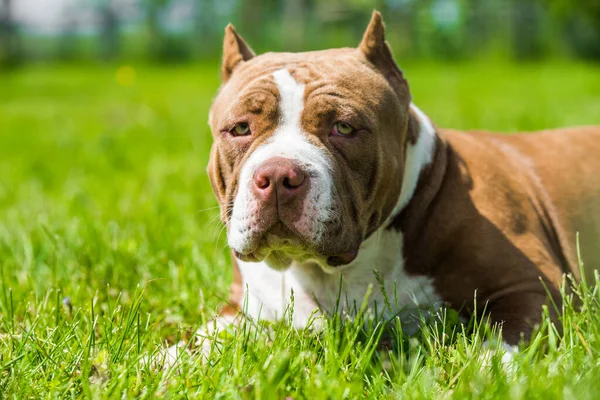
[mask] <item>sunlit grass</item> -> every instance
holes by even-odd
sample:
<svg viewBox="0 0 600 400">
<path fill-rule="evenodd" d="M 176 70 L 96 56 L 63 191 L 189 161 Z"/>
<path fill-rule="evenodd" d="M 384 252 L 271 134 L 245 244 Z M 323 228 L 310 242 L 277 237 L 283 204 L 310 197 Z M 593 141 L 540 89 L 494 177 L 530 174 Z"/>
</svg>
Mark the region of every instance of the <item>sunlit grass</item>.
<svg viewBox="0 0 600 400">
<path fill-rule="evenodd" d="M 349 398 L 372 396 L 416 398 L 428 397 L 595 398 L 600 392 L 600 295 L 592 285 L 580 288 L 584 302 L 580 313 L 568 302 L 564 310 L 565 332 L 562 341 L 547 327 L 515 360 L 513 369 L 504 368 L 497 357 L 483 368 L 481 340 L 486 339 L 486 329 L 464 329 L 443 318 L 412 339 L 393 334 L 388 346 L 377 346 L 380 326 L 364 331 L 361 324 L 332 320 L 321 334 L 290 329 L 284 322 L 258 330 L 247 324 L 228 336 L 206 364 L 196 355 L 183 354 L 177 369 L 153 370 L 139 360 L 167 344 L 190 339 L 190 333 L 212 316 L 225 299 L 231 277 L 224 233 L 205 172 L 211 140 L 206 113 L 219 82 L 217 65 L 161 69 L 150 67 L 113 68 L 35 67 L 0 77 L 0 391 L 5 397 L 34 398 L 61 396 L 115 397 L 178 397 Z M 412 64 L 404 66 L 417 104 L 441 127 L 474 128 L 509 131 L 600 123 L 600 83 L 597 66 L 558 64 L 520 66 L 475 64 Z"/>
</svg>

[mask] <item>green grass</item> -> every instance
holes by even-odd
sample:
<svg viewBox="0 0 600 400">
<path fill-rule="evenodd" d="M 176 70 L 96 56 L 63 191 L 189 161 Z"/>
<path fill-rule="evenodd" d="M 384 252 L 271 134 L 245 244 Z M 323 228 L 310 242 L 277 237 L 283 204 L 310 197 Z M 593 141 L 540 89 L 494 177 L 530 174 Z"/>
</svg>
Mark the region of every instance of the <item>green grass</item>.
<svg viewBox="0 0 600 400">
<path fill-rule="evenodd" d="M 317 398 L 395 397 L 416 398 L 598 398 L 600 392 L 600 295 L 595 289 L 583 288 L 585 301 L 581 312 L 565 307 L 565 338 L 559 342 L 551 329 L 543 329 L 532 346 L 516 357 L 513 369 L 502 368 L 497 356 L 489 366 L 482 366 L 480 335 L 445 332 L 439 323 L 413 339 L 399 338 L 390 351 L 375 345 L 378 328 L 361 332 L 360 324 L 333 322 L 320 334 L 297 331 L 280 323 L 259 333 L 247 326 L 224 338 L 225 346 L 203 365 L 195 355 L 184 355 L 177 370 L 153 370 L 138 361 L 169 343 L 190 337 L 189 333 L 209 319 L 225 300 L 231 276 L 225 237 L 205 171 L 211 141 L 206 113 L 219 82 L 216 65 L 162 69 L 140 67 L 134 85 L 123 87 L 115 81 L 115 70 L 107 67 L 33 67 L 0 77 L 0 398 L 44 398 L 67 397 L 116 398 L 140 397 Z M 412 64 L 405 67 L 416 102 L 439 126 L 516 131 L 568 125 L 600 123 L 600 83 L 597 66 L 562 64 L 516 66 L 476 64 Z"/>
</svg>

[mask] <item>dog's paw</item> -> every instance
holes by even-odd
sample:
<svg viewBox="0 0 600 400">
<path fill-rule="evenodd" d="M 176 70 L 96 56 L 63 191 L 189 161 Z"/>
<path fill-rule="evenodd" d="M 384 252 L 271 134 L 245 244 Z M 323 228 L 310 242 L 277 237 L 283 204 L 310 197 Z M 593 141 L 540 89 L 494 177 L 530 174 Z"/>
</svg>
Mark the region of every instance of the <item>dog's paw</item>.
<svg viewBox="0 0 600 400">
<path fill-rule="evenodd" d="M 143 357 L 140 361 L 141 365 L 145 367 L 146 366 L 153 370 L 168 369 L 172 368 L 177 364 L 183 353 L 191 354 L 185 341 L 181 341 L 176 344 L 171 346 L 162 348 L 155 352 L 154 354 Z"/>
<path fill-rule="evenodd" d="M 184 355 L 193 356 L 198 356 L 199 362 L 206 363 L 221 352 L 223 339 L 222 337 L 229 327 L 233 326 L 238 320 L 237 316 L 222 315 L 216 318 L 199 329 L 194 333 L 194 337 L 187 343 L 183 341 L 171 346 L 162 348 L 153 354 L 143 357 L 140 362 L 144 366 L 148 366 L 151 370 L 169 369 L 174 368 Z"/>
<path fill-rule="evenodd" d="M 222 347 L 222 337 L 228 330 L 239 322 L 239 316 L 231 315 L 221 315 L 216 318 L 199 329 L 195 334 L 196 338 L 193 351 L 199 353 L 202 362 L 208 362 L 213 355 L 221 353 Z"/>
<path fill-rule="evenodd" d="M 510 345 L 503 341 L 499 342 L 490 342 L 485 340 L 482 345 L 482 352 L 479 357 L 482 368 L 487 368 L 492 366 L 494 357 L 500 357 L 499 361 L 505 371 L 509 373 L 514 372 L 515 365 L 514 364 L 514 356 L 519 353 L 518 346 Z"/>
</svg>

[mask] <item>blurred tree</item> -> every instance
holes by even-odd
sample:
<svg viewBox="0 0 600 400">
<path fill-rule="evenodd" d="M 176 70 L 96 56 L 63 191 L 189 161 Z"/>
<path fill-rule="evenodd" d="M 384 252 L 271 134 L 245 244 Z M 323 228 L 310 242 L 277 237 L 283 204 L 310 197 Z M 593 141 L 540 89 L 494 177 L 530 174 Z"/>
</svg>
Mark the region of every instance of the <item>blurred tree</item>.
<svg viewBox="0 0 600 400">
<path fill-rule="evenodd" d="M 149 55 L 156 61 L 181 61 L 189 58 L 191 51 L 189 44 L 182 35 L 169 34 L 163 25 L 161 20 L 169 7 L 176 1 L 172 0 L 140 0 L 145 12 L 146 21 L 149 43 Z M 204 2 L 209 0 L 200 0 Z"/>
<path fill-rule="evenodd" d="M 292 51 L 302 48 L 304 43 L 305 31 L 307 15 L 307 0 L 283 0 L 283 26 L 285 34 L 285 47 Z"/>
<path fill-rule="evenodd" d="M 517 59 L 536 58 L 564 51 L 564 39 L 575 55 L 600 59 L 600 0 L 68 0 L 61 4 L 64 10 L 60 34 L 45 38 L 44 44 L 30 38 L 26 30 L 18 31 L 11 10 L 19 0 L 0 0 L 0 64 L 14 63 L 25 51 L 34 58 L 42 54 L 65 59 L 75 59 L 96 50 L 102 59 L 109 60 L 119 57 L 147 57 L 154 61 L 184 61 L 193 55 L 199 58 L 213 58 L 220 52 L 223 28 L 228 21 L 233 21 L 240 32 L 258 52 L 348 46 L 360 38 L 373 8 L 383 11 L 388 25 L 387 35 L 401 58 L 414 57 L 457 59 L 497 54 L 505 57 L 510 49 Z"/>
<path fill-rule="evenodd" d="M 431 25 L 430 48 L 433 55 L 444 59 L 459 59 L 464 57 L 467 47 L 465 44 L 463 28 L 465 25 L 465 17 L 468 6 L 458 0 L 432 0 L 428 15 Z"/>
<path fill-rule="evenodd" d="M 541 26 L 542 12 L 540 4 L 537 0 L 513 0 L 511 14 L 511 38 L 513 55 L 517 60 L 536 59 L 541 57 L 543 52 L 543 42 Z"/>
<path fill-rule="evenodd" d="M 237 19 L 239 20 L 239 30 L 252 46 L 266 41 L 269 36 L 269 30 L 273 28 L 273 22 L 278 21 L 279 13 L 273 7 L 280 4 L 282 0 L 239 0 L 239 14 Z M 278 38 L 273 38 L 277 40 Z"/>
<path fill-rule="evenodd" d="M 550 6 L 555 15 L 559 18 L 563 25 L 566 35 L 567 42 L 577 55 L 587 58 L 600 60 L 600 0 L 541 0 Z"/>
<path fill-rule="evenodd" d="M 75 7 L 72 5 L 67 7 L 63 11 L 62 27 L 60 34 L 60 40 L 58 41 L 57 56 L 60 60 L 67 61 L 74 61 L 82 55 L 79 52 L 79 41 L 78 28 L 79 24 L 78 15 Z"/>
<path fill-rule="evenodd" d="M 595 21 L 597 25 L 595 26 L 600 26 L 600 0 L 545 0 L 542 2 L 549 4 L 555 12 L 564 16 L 576 14 L 586 15 L 591 20 Z"/>
<path fill-rule="evenodd" d="M 467 0 L 465 3 L 465 23 L 467 32 L 465 36 L 465 44 L 468 54 L 472 55 L 485 49 L 486 42 L 488 42 L 496 26 L 489 16 L 490 13 L 494 12 L 494 5 L 490 4 L 495 0 Z"/>
<path fill-rule="evenodd" d="M 120 22 L 116 7 L 111 0 L 94 0 L 98 16 L 100 27 L 100 33 L 98 37 L 99 43 L 100 57 L 104 60 L 113 60 L 118 56 L 120 49 Z"/>
<path fill-rule="evenodd" d="M 169 0 L 143 0 L 142 4 L 145 10 L 146 22 L 149 36 L 150 52 L 156 55 L 156 54 L 160 53 L 160 49 L 163 45 L 164 40 L 164 36 L 161 29 L 159 20 L 161 12 L 169 2 Z"/>
<path fill-rule="evenodd" d="M 20 60 L 20 52 L 16 28 L 15 24 L 12 17 L 12 0 L 0 0 L 0 64 L 5 66 L 14 65 Z"/>
<path fill-rule="evenodd" d="M 217 14 L 217 4 L 218 0 L 193 0 L 193 28 L 190 40 L 195 54 L 201 57 L 213 57 L 220 54 L 221 46 L 221 41 L 226 21 L 223 21 Z"/>
</svg>

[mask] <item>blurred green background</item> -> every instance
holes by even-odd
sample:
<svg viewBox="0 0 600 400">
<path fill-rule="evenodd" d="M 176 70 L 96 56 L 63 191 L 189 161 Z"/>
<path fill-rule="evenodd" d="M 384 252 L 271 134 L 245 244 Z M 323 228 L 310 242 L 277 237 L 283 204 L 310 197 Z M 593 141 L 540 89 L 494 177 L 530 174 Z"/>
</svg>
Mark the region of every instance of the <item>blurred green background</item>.
<svg viewBox="0 0 600 400">
<path fill-rule="evenodd" d="M 233 22 L 257 51 L 313 49 L 353 45 L 362 32 L 372 8 L 382 11 L 388 24 L 388 37 L 402 59 L 429 59 L 458 60 L 496 56 L 520 60 L 543 59 L 559 56 L 600 60 L 600 0 L 271 0 L 0 0 L 0 64 L 11 65 L 36 61 L 118 61 L 186 62 L 194 60 L 211 60 L 218 56 L 223 28 L 229 21 Z"/>
<path fill-rule="evenodd" d="M 223 302 L 230 277 L 224 231 L 205 171 L 211 140 L 206 114 L 218 86 L 220 51 L 224 26 L 231 20 L 256 51 L 298 50 L 357 45 L 375 7 L 383 12 L 396 58 L 408 77 L 416 103 L 441 127 L 474 128 L 507 131 L 542 129 L 558 126 L 600 123 L 600 9 L 598 1 L 535 0 L 435 0 L 427 1 L 405 0 L 170 0 L 0 0 L 0 237 L 0 263 L 5 306 L 8 288 L 19 298 L 42 294 L 49 288 L 61 288 L 85 303 L 98 288 L 114 285 L 116 294 L 128 292 L 155 279 L 152 287 L 163 294 L 149 299 L 149 309 L 156 310 L 159 319 L 170 314 L 196 322 L 204 306 L 211 310 Z"/>
<path fill-rule="evenodd" d="M 256 51 L 305 50 L 358 44 L 374 7 L 383 12 L 395 56 L 408 78 L 415 102 L 441 127 L 490 129 L 508 132 L 600 123 L 600 1 L 553 0 L 380 0 L 375 2 L 343 0 L 0 0 L 0 340 L 0 360 L 11 372 L 0 374 L 0 393 L 16 393 L 16 398 L 42 398 L 48 387 L 77 391 L 81 382 L 68 371 L 78 371 L 81 360 L 106 352 L 111 355 L 112 387 L 135 396 L 124 371 L 136 371 L 140 355 L 176 341 L 210 318 L 226 299 L 231 276 L 224 230 L 205 171 L 212 140 L 206 114 L 219 84 L 219 60 L 224 26 L 231 20 Z M 260 364 L 247 363 L 241 379 L 224 370 L 214 385 L 235 391 L 247 378 L 261 373 Z M 120 314 L 139 306 L 132 318 Z M 28 333 L 17 338 L 15 331 Z"/>
<path fill-rule="evenodd" d="M 138 286 L 152 281 L 148 309 L 156 312 L 156 325 L 168 330 L 162 318 L 196 323 L 224 302 L 230 277 L 224 229 L 219 223 L 217 207 L 205 172 L 211 140 L 206 113 L 219 84 L 219 60 L 224 26 L 231 20 L 257 52 L 273 50 L 305 50 L 335 46 L 354 46 L 359 42 L 374 7 L 383 11 L 396 59 L 407 75 L 415 101 L 441 127 L 490 129 L 509 132 L 572 125 L 600 123 L 599 1 L 501 0 L 381 0 L 374 2 L 347 0 L 0 0 L 0 265 L 3 308 L 9 303 L 7 289 L 23 302 L 31 296 L 43 296 L 49 288 L 61 290 L 82 305 L 99 290 L 108 297 L 131 293 Z"/>
</svg>

